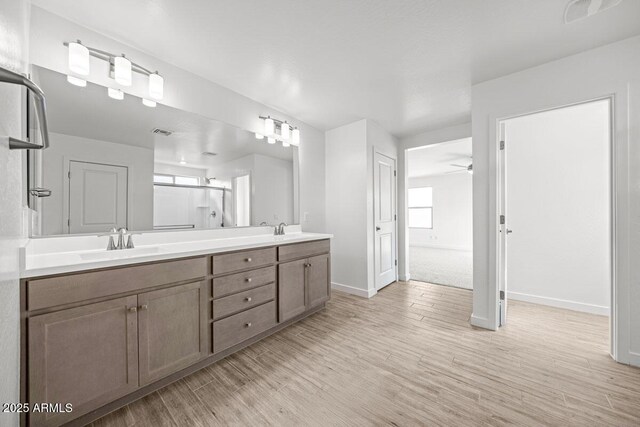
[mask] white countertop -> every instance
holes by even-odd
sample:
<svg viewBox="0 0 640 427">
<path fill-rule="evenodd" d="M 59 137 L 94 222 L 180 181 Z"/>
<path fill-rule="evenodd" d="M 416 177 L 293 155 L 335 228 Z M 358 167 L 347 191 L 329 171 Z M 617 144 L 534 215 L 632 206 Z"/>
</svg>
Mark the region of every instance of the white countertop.
<svg viewBox="0 0 640 427">
<path fill-rule="evenodd" d="M 205 238 L 213 236 L 184 233 L 180 235 L 185 238 L 194 240 L 176 241 L 174 234 L 168 243 L 159 243 L 138 245 L 133 249 L 106 251 L 106 249 L 86 249 L 81 247 L 76 250 L 67 250 L 59 252 L 52 251 L 50 247 L 44 250 L 36 246 L 45 246 L 38 242 L 33 244 L 33 248 L 29 248 L 27 244 L 23 250 L 21 277 L 26 278 L 74 272 L 86 270 L 187 257 L 212 254 L 231 251 L 272 246 L 276 245 L 333 238 L 330 234 L 309 233 L 298 231 L 294 231 L 281 236 L 277 236 L 266 234 L 232 236 L 217 238 Z M 161 234 L 155 234 L 153 241 L 163 241 Z M 71 246 L 67 241 L 62 245 L 66 250 Z M 142 241 L 146 240 L 139 236 Z"/>
</svg>

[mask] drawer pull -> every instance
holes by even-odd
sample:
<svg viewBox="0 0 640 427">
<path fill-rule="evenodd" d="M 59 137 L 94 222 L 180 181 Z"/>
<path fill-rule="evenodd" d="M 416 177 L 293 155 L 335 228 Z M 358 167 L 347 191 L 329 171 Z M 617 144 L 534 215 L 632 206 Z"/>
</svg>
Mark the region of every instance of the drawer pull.
<svg viewBox="0 0 640 427">
<path fill-rule="evenodd" d="M 252 323 L 250 322 L 246 323 L 245 322 L 245 327 L 248 328 L 252 326 Z"/>
<path fill-rule="evenodd" d="M 133 306 L 135 307 L 132 307 L 128 308 L 128 311 L 131 312 L 137 312 L 137 307 Z"/>
<path fill-rule="evenodd" d="M 246 297 L 245 300 L 247 302 L 251 302 L 252 300 L 252 298 L 250 297 Z"/>
<path fill-rule="evenodd" d="M 148 305 L 146 304 L 142 304 L 144 305 L 139 306 L 139 310 L 146 310 L 148 309 Z"/>
<path fill-rule="evenodd" d="M 246 258 L 246 262 L 252 262 L 252 258 L 248 257 L 250 258 Z"/>
<path fill-rule="evenodd" d="M 252 283 L 252 278 L 246 278 L 245 281 L 250 283 L 251 281 Z"/>
</svg>

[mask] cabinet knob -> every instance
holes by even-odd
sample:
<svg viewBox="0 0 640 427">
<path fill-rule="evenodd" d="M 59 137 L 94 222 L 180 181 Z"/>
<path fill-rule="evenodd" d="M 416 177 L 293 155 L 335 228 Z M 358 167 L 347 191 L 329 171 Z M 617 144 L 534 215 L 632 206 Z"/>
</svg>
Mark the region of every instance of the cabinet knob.
<svg viewBox="0 0 640 427">
<path fill-rule="evenodd" d="M 245 322 L 245 327 L 249 328 L 250 327 L 252 326 L 252 323 L 250 322 L 246 323 Z"/>
<path fill-rule="evenodd" d="M 252 282 L 252 278 L 247 278 L 245 279 L 247 283 L 248 281 L 249 283 Z"/>
<path fill-rule="evenodd" d="M 252 300 L 252 298 L 250 297 L 246 297 L 245 300 L 247 302 L 251 302 Z"/>
<path fill-rule="evenodd" d="M 148 305 L 146 304 L 144 304 L 138 307 L 140 308 L 138 309 L 142 310 L 146 310 L 148 309 Z"/>
<path fill-rule="evenodd" d="M 137 312 L 137 307 L 133 306 L 135 307 L 132 307 L 128 308 L 128 311 L 131 312 Z"/>
<path fill-rule="evenodd" d="M 246 258 L 246 262 L 252 262 L 252 258 L 248 257 L 250 258 Z"/>
</svg>

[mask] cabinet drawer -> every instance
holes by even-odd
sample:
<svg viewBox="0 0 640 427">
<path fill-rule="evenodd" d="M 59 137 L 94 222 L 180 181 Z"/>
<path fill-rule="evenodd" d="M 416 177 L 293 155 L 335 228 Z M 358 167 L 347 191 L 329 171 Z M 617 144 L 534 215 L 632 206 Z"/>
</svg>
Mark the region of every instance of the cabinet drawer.
<svg viewBox="0 0 640 427">
<path fill-rule="evenodd" d="M 304 258 L 315 255 L 327 253 L 330 251 L 330 240 L 326 239 L 327 240 L 322 240 L 309 242 L 299 243 L 281 246 L 278 249 L 278 262 L 286 261 L 296 259 Z"/>
<path fill-rule="evenodd" d="M 213 351 L 216 353 L 231 347 L 273 327 L 276 323 L 276 309 L 275 302 L 273 301 L 237 314 L 213 323 Z"/>
<path fill-rule="evenodd" d="M 254 307 L 275 299 L 275 284 L 273 283 L 214 300 L 213 305 L 213 316 L 214 320 Z"/>
<path fill-rule="evenodd" d="M 207 273 L 207 259 L 203 257 L 135 266 L 126 266 L 119 268 L 48 278 L 29 280 L 27 284 L 27 300 L 28 310 L 35 310 L 128 292 L 140 290 L 154 286 L 204 278 Z"/>
<path fill-rule="evenodd" d="M 275 263 L 276 257 L 275 248 L 267 248 L 265 249 L 260 249 L 213 256 L 213 274 L 218 275 L 260 267 Z"/>
<path fill-rule="evenodd" d="M 222 277 L 216 278 L 213 281 L 213 297 L 218 298 L 264 285 L 275 281 L 275 266 L 272 266 L 244 272 Z"/>
</svg>

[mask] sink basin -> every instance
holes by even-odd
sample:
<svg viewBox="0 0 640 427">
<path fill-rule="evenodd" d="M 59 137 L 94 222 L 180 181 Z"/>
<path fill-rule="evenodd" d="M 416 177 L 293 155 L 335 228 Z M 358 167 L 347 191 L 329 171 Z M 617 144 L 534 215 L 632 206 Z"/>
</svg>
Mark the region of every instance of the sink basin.
<svg viewBox="0 0 640 427">
<path fill-rule="evenodd" d="M 120 259 L 155 254 L 160 252 L 160 249 L 157 245 L 152 247 L 144 247 L 128 249 L 107 251 L 108 250 L 81 253 L 80 256 L 82 260 L 101 260 Z"/>
</svg>

